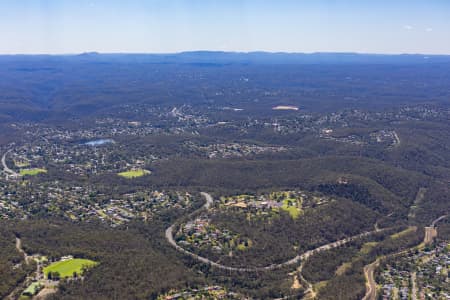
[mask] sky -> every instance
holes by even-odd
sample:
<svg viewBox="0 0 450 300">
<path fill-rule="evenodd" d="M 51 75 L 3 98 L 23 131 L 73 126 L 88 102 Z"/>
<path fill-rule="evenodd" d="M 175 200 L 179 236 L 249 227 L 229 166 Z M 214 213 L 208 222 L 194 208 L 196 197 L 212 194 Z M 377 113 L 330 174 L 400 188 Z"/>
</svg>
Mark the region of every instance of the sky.
<svg viewBox="0 0 450 300">
<path fill-rule="evenodd" d="M 27 0 L 0 0 L 0 54 L 69 54 L 95 51 L 105 53 L 168 53 L 199 50 L 295 52 L 349 52 L 394 54 L 399 53 L 450 54 L 450 0 L 231 0 Z"/>
</svg>

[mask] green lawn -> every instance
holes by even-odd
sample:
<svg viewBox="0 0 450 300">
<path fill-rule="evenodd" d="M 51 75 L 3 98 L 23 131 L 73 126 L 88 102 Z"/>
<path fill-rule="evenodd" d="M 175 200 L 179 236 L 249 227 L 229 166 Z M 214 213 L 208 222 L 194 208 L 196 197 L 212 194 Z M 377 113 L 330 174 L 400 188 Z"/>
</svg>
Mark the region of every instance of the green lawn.
<svg viewBox="0 0 450 300">
<path fill-rule="evenodd" d="M 33 176 L 37 175 L 41 173 L 47 173 L 47 170 L 40 168 L 33 168 L 31 169 L 24 169 L 20 170 L 20 175 L 24 176 L 29 175 L 29 176 Z"/>
<path fill-rule="evenodd" d="M 92 267 L 98 264 L 97 262 L 87 259 L 68 259 L 70 260 L 61 261 L 53 263 L 43 269 L 46 278 L 49 272 L 58 272 L 61 278 L 72 277 L 75 271 L 78 275 L 82 274 L 82 270 L 83 266 L 88 267 Z"/>
<path fill-rule="evenodd" d="M 285 211 L 289 213 L 290 216 L 294 219 L 298 218 L 300 216 L 301 210 L 295 206 L 289 205 L 289 201 L 294 202 L 295 200 L 294 198 L 294 201 L 290 200 L 283 200 L 283 203 L 281 208 Z"/>
<path fill-rule="evenodd" d="M 33 282 L 27 289 L 26 288 L 22 294 L 25 295 L 33 296 L 33 295 L 37 294 L 37 293 L 42 287 L 42 285 L 38 282 Z"/>
<path fill-rule="evenodd" d="M 137 169 L 139 170 L 132 170 L 119 173 L 117 174 L 120 176 L 129 179 L 145 176 L 144 175 L 150 174 L 150 171 L 142 169 Z"/>
</svg>

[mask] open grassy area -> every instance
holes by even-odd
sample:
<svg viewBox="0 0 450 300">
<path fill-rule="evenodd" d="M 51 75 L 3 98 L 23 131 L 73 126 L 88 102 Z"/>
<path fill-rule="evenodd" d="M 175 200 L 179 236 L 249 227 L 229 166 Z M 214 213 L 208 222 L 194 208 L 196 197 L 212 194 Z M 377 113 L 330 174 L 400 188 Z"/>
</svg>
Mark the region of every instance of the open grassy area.
<svg viewBox="0 0 450 300">
<path fill-rule="evenodd" d="M 142 169 L 137 169 L 139 170 L 132 170 L 119 173 L 117 174 L 120 176 L 129 179 L 140 177 L 151 173 L 150 171 Z"/>
<path fill-rule="evenodd" d="M 69 260 L 60 261 L 53 263 L 48 266 L 44 268 L 44 273 L 47 278 L 48 272 L 58 272 L 61 278 L 72 277 L 74 273 L 78 273 L 76 274 L 81 276 L 83 267 L 88 267 L 86 268 L 92 267 L 98 264 L 97 262 L 87 259 L 67 259 Z"/>
<path fill-rule="evenodd" d="M 392 235 L 391 236 L 392 239 L 397 239 L 411 232 L 416 230 L 418 228 L 414 227 L 408 227 L 408 228 L 400 232 L 396 233 Z"/>
<path fill-rule="evenodd" d="M 374 247 L 379 243 L 376 242 L 366 242 L 366 244 L 365 242 L 360 250 L 360 253 L 364 254 L 368 254 L 372 249 Z"/>
<path fill-rule="evenodd" d="M 42 289 L 42 285 L 38 282 L 34 282 L 26 288 L 22 294 L 24 296 L 31 296 L 35 295 L 36 293 Z"/>
<path fill-rule="evenodd" d="M 28 175 L 30 176 L 34 176 L 43 173 L 47 173 L 47 170 L 40 168 L 34 168 L 30 169 L 24 169 L 20 170 L 20 175 L 24 176 Z"/>
<path fill-rule="evenodd" d="M 293 203 L 297 204 L 296 203 L 295 199 L 286 199 L 288 200 L 283 200 L 283 203 L 281 208 L 285 211 L 289 213 L 290 216 L 294 219 L 298 218 L 300 215 L 301 211 L 302 210 L 295 206 L 293 206 Z"/>
</svg>

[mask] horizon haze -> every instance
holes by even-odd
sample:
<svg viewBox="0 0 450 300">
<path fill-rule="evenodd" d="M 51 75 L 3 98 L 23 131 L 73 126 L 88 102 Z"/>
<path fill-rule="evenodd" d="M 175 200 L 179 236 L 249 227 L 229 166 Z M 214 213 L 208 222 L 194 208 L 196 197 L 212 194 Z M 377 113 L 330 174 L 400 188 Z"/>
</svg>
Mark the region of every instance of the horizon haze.
<svg viewBox="0 0 450 300">
<path fill-rule="evenodd" d="M 255 51 L 309 53 L 320 52 L 347 52 L 389 54 L 415 53 L 428 54 L 450 54 L 450 2 L 440 0 L 422 1 L 378 1 L 374 3 L 367 1 L 338 1 L 321 0 L 312 2 L 287 0 L 277 1 L 234 0 L 230 1 L 162 1 L 126 1 L 84 0 L 75 2 L 43 0 L 35 1 L 7 1 L 0 1 L 0 31 L 3 41 L 0 45 L 0 54 L 69 54 L 95 51 L 105 53 L 173 53 L 203 49 L 213 51 L 251 52 Z"/>
</svg>

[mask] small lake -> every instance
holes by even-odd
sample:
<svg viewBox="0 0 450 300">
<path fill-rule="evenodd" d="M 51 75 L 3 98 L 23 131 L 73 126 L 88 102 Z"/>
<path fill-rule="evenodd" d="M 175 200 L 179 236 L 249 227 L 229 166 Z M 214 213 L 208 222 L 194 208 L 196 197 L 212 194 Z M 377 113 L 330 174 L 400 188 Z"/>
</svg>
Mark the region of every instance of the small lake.
<svg viewBox="0 0 450 300">
<path fill-rule="evenodd" d="M 100 146 L 106 144 L 114 143 L 116 142 L 112 139 L 97 139 L 99 140 L 95 140 L 89 141 L 84 143 L 84 145 L 93 146 Z"/>
</svg>

